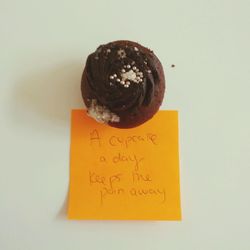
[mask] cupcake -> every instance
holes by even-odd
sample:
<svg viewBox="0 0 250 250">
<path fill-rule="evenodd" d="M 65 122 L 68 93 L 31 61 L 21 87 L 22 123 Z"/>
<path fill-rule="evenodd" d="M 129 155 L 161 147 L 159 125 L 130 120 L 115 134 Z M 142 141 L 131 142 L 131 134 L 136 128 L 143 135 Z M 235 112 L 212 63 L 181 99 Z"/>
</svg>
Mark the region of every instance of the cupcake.
<svg viewBox="0 0 250 250">
<path fill-rule="evenodd" d="M 116 128 L 132 128 L 141 125 L 153 117 L 158 110 L 163 100 L 165 88 L 165 81 L 163 69 L 159 60 L 153 52 L 153 51 L 135 42 L 122 40 L 99 46 L 95 52 L 89 55 L 82 75 L 81 88 L 82 96 L 87 109 L 87 113 L 98 122 L 104 123 Z"/>
</svg>

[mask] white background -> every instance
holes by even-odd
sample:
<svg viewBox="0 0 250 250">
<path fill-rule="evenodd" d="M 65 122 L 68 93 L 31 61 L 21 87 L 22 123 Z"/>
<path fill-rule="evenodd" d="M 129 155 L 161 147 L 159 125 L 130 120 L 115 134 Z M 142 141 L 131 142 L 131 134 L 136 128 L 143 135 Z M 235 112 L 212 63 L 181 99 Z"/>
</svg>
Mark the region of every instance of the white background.
<svg viewBox="0 0 250 250">
<path fill-rule="evenodd" d="M 250 250 L 250 214 L 250 111 L 250 45 L 250 0 L 224 0 L 120 1 L 100 1 L 92 0 L 66 1 L 0 0 L 0 174 L 0 250 L 58 249 L 62 250 L 103 249 L 121 249 L 222 250 Z M 167 92 L 162 109 L 178 109 L 180 119 L 180 161 L 183 222 L 173 222 L 66 221 L 66 209 L 69 178 L 69 149 L 70 109 L 83 107 L 79 89 L 81 76 L 86 57 L 90 53 L 99 45 L 117 39 L 128 39 L 137 41 L 153 49 L 163 63 L 167 81 Z M 171 64 L 175 64 L 176 68 L 171 68 Z"/>
</svg>

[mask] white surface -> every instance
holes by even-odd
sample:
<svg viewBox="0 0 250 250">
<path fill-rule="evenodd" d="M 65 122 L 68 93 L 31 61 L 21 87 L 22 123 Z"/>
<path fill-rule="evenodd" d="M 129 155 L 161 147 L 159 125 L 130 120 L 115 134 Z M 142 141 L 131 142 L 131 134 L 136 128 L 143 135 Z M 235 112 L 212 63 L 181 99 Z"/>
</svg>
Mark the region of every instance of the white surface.
<svg viewBox="0 0 250 250">
<path fill-rule="evenodd" d="M 55 249 L 65 250 L 92 249 L 122 249 L 221 250 L 249 250 L 250 212 L 250 118 L 249 114 L 250 100 L 250 51 L 249 47 L 250 33 L 250 1 L 211 0 L 169 1 L 110 1 L 81 0 L 77 1 L 63 1 L 1 0 L 0 5 L 0 150 L 0 246 L 0 250 Z M 137 41 L 152 48 L 161 60 L 165 68 L 168 90 L 162 109 L 179 109 L 180 128 L 181 189 L 182 193 L 183 222 L 131 222 L 69 221 L 65 219 L 69 172 L 69 141 L 70 109 L 82 107 L 79 87 L 80 79 L 86 56 L 100 44 L 118 39 L 128 39 Z M 176 68 L 170 68 L 171 64 L 175 64 Z"/>
</svg>

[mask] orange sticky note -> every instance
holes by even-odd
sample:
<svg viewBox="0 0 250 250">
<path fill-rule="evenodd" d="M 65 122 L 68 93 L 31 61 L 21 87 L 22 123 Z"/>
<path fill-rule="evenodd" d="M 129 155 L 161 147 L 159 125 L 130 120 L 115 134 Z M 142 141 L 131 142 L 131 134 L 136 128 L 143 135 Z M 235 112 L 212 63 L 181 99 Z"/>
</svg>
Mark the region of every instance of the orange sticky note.
<svg viewBox="0 0 250 250">
<path fill-rule="evenodd" d="M 112 220 L 181 220 L 181 215 L 179 181 L 178 129 L 178 111 L 160 111 L 155 115 L 153 119 L 138 127 L 130 129 L 119 129 L 110 127 L 106 125 L 97 123 L 87 115 L 85 111 L 81 110 L 72 110 L 71 138 L 70 175 L 70 187 L 68 213 L 68 219 L 75 219 Z"/>
</svg>

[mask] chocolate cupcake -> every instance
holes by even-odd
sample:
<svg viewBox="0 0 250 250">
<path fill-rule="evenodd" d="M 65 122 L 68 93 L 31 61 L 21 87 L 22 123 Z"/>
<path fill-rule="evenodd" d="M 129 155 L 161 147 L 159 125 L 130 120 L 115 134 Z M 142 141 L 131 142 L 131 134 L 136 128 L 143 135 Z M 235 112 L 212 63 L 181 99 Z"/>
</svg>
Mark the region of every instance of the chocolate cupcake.
<svg viewBox="0 0 250 250">
<path fill-rule="evenodd" d="M 159 60 L 151 50 L 137 43 L 130 41 L 121 40 L 99 46 L 96 51 L 88 56 L 81 83 L 81 88 L 83 99 L 89 115 L 99 122 L 106 123 L 111 126 L 119 128 L 131 128 L 142 124 L 153 117 L 154 114 L 158 111 L 164 97 L 165 83 L 163 68 Z"/>
</svg>

